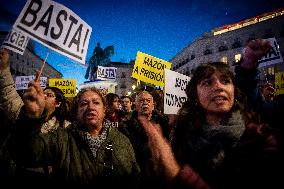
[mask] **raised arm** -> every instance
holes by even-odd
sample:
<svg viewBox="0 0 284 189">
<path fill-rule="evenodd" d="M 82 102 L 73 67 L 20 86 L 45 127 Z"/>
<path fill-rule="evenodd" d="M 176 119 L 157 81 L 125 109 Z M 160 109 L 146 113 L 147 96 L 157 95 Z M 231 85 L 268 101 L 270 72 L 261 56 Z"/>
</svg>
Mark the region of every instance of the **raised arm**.
<svg viewBox="0 0 284 189">
<path fill-rule="evenodd" d="M 10 71 L 9 56 L 9 51 L 5 49 L 1 49 L 0 52 L 0 103 L 4 105 L 3 106 L 5 109 L 6 116 L 13 122 L 17 119 L 20 112 L 21 107 L 23 106 L 23 102 L 16 90 L 15 87 L 14 81 Z"/>
<path fill-rule="evenodd" d="M 258 60 L 266 54 L 268 53 L 271 48 L 269 41 L 262 39 L 256 39 L 258 40 L 253 40 L 249 42 L 243 51 L 243 56 L 239 65 L 236 66 L 235 71 L 235 76 L 237 84 L 237 85 L 241 90 L 247 97 L 248 106 L 251 110 L 252 109 L 256 108 L 261 102 L 262 104 L 262 99 L 261 94 L 258 87 L 259 77 L 259 73 L 257 67 L 258 69 L 259 64 Z"/>
<path fill-rule="evenodd" d="M 182 167 L 178 164 L 176 160 L 173 152 L 169 143 L 165 137 L 162 134 L 159 124 L 152 123 L 144 117 L 139 117 L 139 120 L 143 127 L 148 137 L 148 144 L 151 152 L 156 174 L 163 176 L 172 184 L 172 188 L 180 187 L 181 186 L 186 188 L 201 189 L 206 189 L 210 188 L 200 176 L 189 165 L 185 165 Z"/>
</svg>

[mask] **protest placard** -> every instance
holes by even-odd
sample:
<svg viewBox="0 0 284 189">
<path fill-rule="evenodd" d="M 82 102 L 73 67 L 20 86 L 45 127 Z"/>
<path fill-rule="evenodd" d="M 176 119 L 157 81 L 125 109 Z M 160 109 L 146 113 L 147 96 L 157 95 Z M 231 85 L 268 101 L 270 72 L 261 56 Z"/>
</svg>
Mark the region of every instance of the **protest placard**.
<svg viewBox="0 0 284 189">
<path fill-rule="evenodd" d="M 283 94 L 284 94 L 284 72 L 278 72 L 276 73 L 275 74 L 275 93 L 276 95 Z"/>
<path fill-rule="evenodd" d="M 264 56 L 263 56 L 261 60 L 257 61 L 259 62 L 259 68 L 260 68 L 274 64 L 281 63 L 283 63 L 283 60 L 279 47 L 275 38 L 268 38 L 267 40 L 269 41 L 272 47 L 268 53 Z"/>
<path fill-rule="evenodd" d="M 17 19 L 13 27 L 23 32 L 31 38 L 48 47 L 55 51 L 68 57 L 85 65 L 85 59 L 88 47 L 91 32 L 92 28 L 71 10 L 60 4 L 50 0 L 28 0 Z"/>
<path fill-rule="evenodd" d="M 15 82 L 16 90 L 20 90 L 27 89 L 28 87 L 29 82 L 33 81 L 35 78 L 34 74 L 29 76 L 18 76 L 15 78 Z M 40 84 L 42 88 L 45 88 L 47 84 L 47 77 L 40 77 Z"/>
<path fill-rule="evenodd" d="M 55 87 L 61 89 L 61 90 L 64 94 L 65 97 L 75 97 L 76 95 L 76 80 L 74 79 L 66 79 L 56 78 L 52 78 L 50 79 L 49 80 L 49 86 L 51 87 Z"/>
<path fill-rule="evenodd" d="M 165 83 L 164 72 L 165 68 L 170 70 L 171 66 L 171 63 L 166 61 L 147 54 L 140 52 L 138 52 L 136 58 L 135 64 L 132 73 L 132 77 L 138 80 L 139 80 L 143 81 L 147 83 L 154 84 L 154 85 L 164 87 Z"/>
<path fill-rule="evenodd" d="M 23 33 L 20 31 L 14 28 L 8 34 L 2 44 L 1 48 L 5 48 L 10 50 L 16 53 L 23 55 L 29 40 L 28 36 Z"/>
<path fill-rule="evenodd" d="M 189 81 L 190 81 L 190 77 L 187 76 L 170 70 L 169 69 L 165 69 L 165 79 L 164 98 L 164 114 L 177 114 L 182 105 L 187 99 L 186 92 L 185 94 L 186 87 Z"/>
<path fill-rule="evenodd" d="M 117 68 L 113 67 L 108 67 L 98 66 L 97 73 L 97 79 L 102 80 L 116 80 L 116 76 Z"/>
</svg>

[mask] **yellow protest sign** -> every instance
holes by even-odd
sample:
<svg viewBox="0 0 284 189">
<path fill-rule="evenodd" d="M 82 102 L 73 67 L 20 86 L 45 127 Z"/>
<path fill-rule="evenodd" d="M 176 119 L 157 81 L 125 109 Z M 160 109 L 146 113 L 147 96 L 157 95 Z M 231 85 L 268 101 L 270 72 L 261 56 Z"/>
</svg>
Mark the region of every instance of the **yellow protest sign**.
<svg viewBox="0 0 284 189">
<path fill-rule="evenodd" d="M 284 72 L 277 72 L 279 73 L 275 73 L 275 93 L 276 95 L 283 94 L 284 94 Z"/>
<path fill-rule="evenodd" d="M 170 69 L 171 67 L 171 63 L 166 61 L 147 54 L 138 51 L 135 63 L 132 72 L 132 77 L 147 83 L 154 84 L 154 85 L 164 87 L 165 85 L 165 74 L 164 69 Z"/>
<path fill-rule="evenodd" d="M 75 97 L 76 95 L 76 80 L 74 79 L 62 79 L 56 78 L 52 78 L 50 79 L 49 80 L 49 86 L 51 87 L 55 87 L 61 89 L 61 90 L 64 94 L 65 97 Z"/>
</svg>

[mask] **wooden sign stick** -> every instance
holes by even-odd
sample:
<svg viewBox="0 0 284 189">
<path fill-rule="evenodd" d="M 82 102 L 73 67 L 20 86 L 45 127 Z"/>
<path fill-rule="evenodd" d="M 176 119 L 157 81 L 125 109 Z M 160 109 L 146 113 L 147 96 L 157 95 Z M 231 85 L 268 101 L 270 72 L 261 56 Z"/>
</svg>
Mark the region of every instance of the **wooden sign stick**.
<svg viewBox="0 0 284 189">
<path fill-rule="evenodd" d="M 38 73 L 35 81 L 37 81 L 38 82 L 42 73 L 44 67 L 49 54 L 48 52 L 41 68 L 40 72 Z"/>
</svg>

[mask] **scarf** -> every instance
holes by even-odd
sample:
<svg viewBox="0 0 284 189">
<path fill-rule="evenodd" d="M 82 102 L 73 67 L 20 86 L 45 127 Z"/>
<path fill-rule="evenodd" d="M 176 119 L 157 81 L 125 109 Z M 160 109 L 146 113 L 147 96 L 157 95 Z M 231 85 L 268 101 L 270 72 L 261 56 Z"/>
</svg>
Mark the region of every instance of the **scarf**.
<svg viewBox="0 0 284 189">
<path fill-rule="evenodd" d="M 205 166 L 214 169 L 221 165 L 226 156 L 231 153 L 234 147 L 238 146 L 241 137 L 244 132 L 245 128 L 245 124 L 242 116 L 238 110 L 230 115 L 228 119 L 224 120 L 220 125 L 214 127 L 207 124 L 206 123 L 201 126 L 202 130 L 199 136 L 192 136 L 187 143 L 189 149 L 188 156 L 194 164 L 196 163 L 203 167 Z M 195 155 L 195 157 L 191 158 L 191 156 Z M 190 155 L 191 151 L 193 154 Z"/>
<path fill-rule="evenodd" d="M 83 140 L 86 141 L 86 142 L 90 148 L 91 151 L 95 159 L 97 155 L 97 152 L 102 143 L 106 140 L 108 132 L 110 125 L 107 121 L 102 128 L 102 130 L 101 134 L 95 137 L 93 137 L 90 133 L 86 132 L 84 132 L 83 136 Z"/>
</svg>

